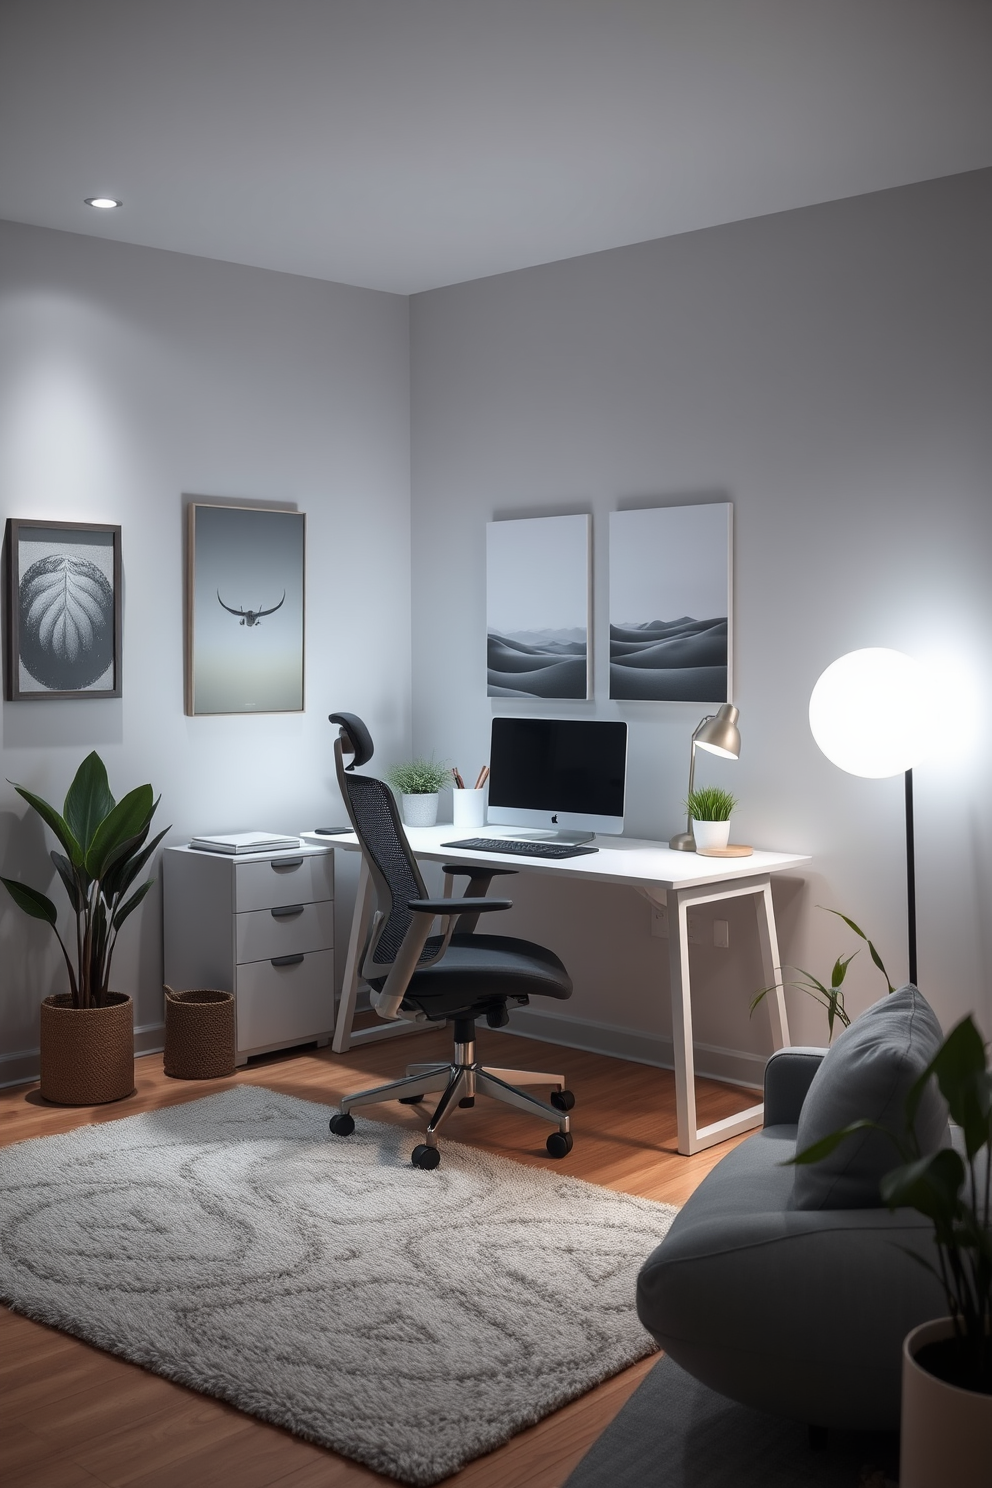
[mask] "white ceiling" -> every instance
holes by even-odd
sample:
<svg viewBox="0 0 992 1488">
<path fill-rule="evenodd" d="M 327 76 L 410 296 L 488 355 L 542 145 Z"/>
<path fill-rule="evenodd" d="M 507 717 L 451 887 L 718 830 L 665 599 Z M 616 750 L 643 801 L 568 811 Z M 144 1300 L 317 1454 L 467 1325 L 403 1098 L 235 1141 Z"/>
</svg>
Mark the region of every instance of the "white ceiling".
<svg viewBox="0 0 992 1488">
<path fill-rule="evenodd" d="M 403 293 L 992 164 L 992 0 L 0 0 L 0 217 Z M 95 193 L 122 197 L 123 209 L 102 214 L 82 204 Z"/>
</svg>

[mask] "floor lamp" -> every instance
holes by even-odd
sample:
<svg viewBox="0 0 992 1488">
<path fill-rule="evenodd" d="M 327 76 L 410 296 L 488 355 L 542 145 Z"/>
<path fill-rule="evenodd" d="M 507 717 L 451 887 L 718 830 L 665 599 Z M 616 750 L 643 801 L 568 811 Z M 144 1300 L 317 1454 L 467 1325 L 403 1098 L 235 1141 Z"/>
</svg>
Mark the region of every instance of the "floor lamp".
<svg viewBox="0 0 992 1488">
<path fill-rule="evenodd" d="M 912 769 L 926 755 L 929 738 L 929 715 L 923 671 L 908 655 L 885 648 L 868 648 L 846 654 L 830 665 L 819 678 L 810 697 L 809 716 L 811 731 L 823 754 L 842 770 L 865 778 L 884 778 L 904 773 L 906 842 L 909 981 L 917 984 L 915 849 Z"/>
</svg>

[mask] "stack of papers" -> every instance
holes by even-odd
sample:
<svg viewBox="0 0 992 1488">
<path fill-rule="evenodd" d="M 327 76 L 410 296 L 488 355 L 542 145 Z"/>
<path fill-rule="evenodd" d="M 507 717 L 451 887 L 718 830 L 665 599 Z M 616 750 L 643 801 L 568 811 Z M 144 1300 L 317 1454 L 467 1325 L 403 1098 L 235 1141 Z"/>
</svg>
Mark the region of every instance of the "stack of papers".
<svg viewBox="0 0 992 1488">
<path fill-rule="evenodd" d="M 276 851 L 283 849 L 299 849 L 300 843 L 299 838 L 258 831 L 249 831 L 240 833 L 198 836 L 191 839 L 189 844 L 191 848 L 228 854 L 258 853 Z"/>
</svg>

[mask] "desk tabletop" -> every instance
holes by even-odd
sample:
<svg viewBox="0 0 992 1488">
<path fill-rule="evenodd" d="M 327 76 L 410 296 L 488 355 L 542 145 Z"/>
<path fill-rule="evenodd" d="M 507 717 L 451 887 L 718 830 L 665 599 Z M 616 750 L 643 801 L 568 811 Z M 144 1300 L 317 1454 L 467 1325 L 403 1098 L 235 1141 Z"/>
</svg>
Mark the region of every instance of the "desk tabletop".
<svg viewBox="0 0 992 1488">
<path fill-rule="evenodd" d="M 486 852 L 481 853 L 443 845 L 467 836 L 505 838 L 513 831 L 490 826 L 468 832 L 447 823 L 429 827 L 405 829 L 414 856 L 430 861 L 480 863 L 538 873 L 565 874 L 598 882 L 609 882 L 633 886 L 648 885 L 663 889 L 682 889 L 757 877 L 798 867 L 810 863 L 810 855 L 756 850 L 751 857 L 730 859 L 701 857 L 694 853 L 676 852 L 663 843 L 626 837 L 596 837 L 597 852 L 564 859 L 552 859 Z M 319 837 L 311 831 L 301 832 L 303 842 L 355 851 L 360 849 L 354 833 Z"/>
</svg>

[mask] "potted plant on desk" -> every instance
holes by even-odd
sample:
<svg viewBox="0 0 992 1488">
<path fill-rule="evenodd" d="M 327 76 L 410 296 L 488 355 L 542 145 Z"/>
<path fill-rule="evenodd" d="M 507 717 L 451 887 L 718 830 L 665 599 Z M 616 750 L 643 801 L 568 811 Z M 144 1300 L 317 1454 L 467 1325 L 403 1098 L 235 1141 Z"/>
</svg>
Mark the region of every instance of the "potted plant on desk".
<svg viewBox="0 0 992 1488">
<path fill-rule="evenodd" d="M 58 940 L 68 973 L 69 993 L 46 996 L 41 1005 L 41 1095 L 59 1104 L 98 1104 L 123 1098 L 134 1090 L 132 999 L 126 994 L 110 991 L 111 964 L 120 928 L 146 895 L 153 879 L 130 890 L 169 828 L 147 842 L 150 823 L 158 803 L 149 784 L 136 787 L 117 803 L 110 791 L 106 768 L 95 751 L 81 763 L 66 796 L 62 813 L 22 785 L 14 787 L 53 832 L 63 850 L 50 853 L 75 915 L 75 933 L 72 954 L 59 932 L 57 907 L 45 894 L 13 879 L 0 879 L 23 912 L 50 925 Z"/>
<path fill-rule="evenodd" d="M 937 1276 L 945 1292 L 949 1316 L 919 1325 L 906 1336 L 903 1354 L 900 1488 L 986 1488 L 992 1450 L 992 1098 L 992 1075 L 983 1041 L 970 1015 L 953 1029 L 911 1089 L 906 1102 L 905 1134 L 888 1133 L 903 1160 L 881 1180 L 881 1196 L 890 1208 L 911 1207 L 932 1221 L 937 1265 L 915 1257 Z M 915 1134 L 915 1117 L 929 1079 L 935 1078 L 959 1133 L 956 1144 L 922 1156 Z M 823 1139 L 795 1157 L 797 1163 L 813 1163 L 829 1155 L 847 1136 L 864 1129 L 888 1130 L 862 1119 Z"/>
<path fill-rule="evenodd" d="M 686 800 L 685 805 L 692 824 L 692 835 L 697 849 L 726 848 L 729 842 L 730 830 L 730 817 L 737 803 L 736 798 L 729 792 L 719 787 L 709 786 L 694 789 Z"/>
<path fill-rule="evenodd" d="M 451 782 L 450 768 L 434 760 L 419 757 L 411 761 L 393 766 L 386 773 L 387 781 L 401 797 L 403 821 L 405 825 L 414 827 L 435 825 L 437 817 L 439 791 Z"/>
</svg>

